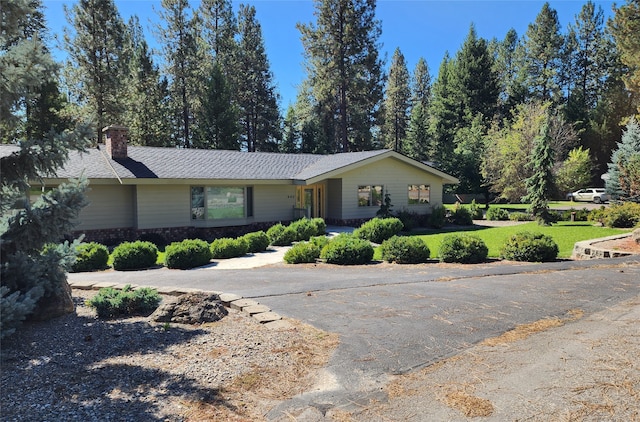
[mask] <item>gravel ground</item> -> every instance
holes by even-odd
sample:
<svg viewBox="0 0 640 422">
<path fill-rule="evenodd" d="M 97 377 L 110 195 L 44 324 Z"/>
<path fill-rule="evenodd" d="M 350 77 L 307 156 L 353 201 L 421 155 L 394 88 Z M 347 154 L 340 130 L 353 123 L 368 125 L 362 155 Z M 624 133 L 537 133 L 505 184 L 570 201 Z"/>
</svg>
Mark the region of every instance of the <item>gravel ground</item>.
<svg viewBox="0 0 640 422">
<path fill-rule="evenodd" d="M 195 327 L 151 324 L 143 317 L 107 320 L 98 320 L 93 310 L 84 305 L 84 300 L 96 292 L 73 290 L 76 313 L 43 323 L 27 324 L 14 335 L 3 341 L 1 357 L 2 373 L 0 380 L 1 396 L 0 400 L 2 421 L 163 421 L 202 420 L 261 420 L 263 414 L 279 401 L 297 394 L 312 384 L 317 369 L 325 365 L 331 352 L 337 345 L 337 338 L 295 321 L 291 321 L 293 328 L 284 330 L 268 329 L 243 314 L 233 310 L 221 321 Z"/>
</svg>

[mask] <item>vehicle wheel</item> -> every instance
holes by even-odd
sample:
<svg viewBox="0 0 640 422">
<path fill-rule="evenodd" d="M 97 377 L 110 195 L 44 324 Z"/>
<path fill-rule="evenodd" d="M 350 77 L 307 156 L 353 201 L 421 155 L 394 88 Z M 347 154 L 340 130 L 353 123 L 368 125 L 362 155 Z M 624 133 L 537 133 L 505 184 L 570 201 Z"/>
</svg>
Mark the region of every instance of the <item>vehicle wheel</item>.
<svg viewBox="0 0 640 422">
<path fill-rule="evenodd" d="M 602 202 L 601 198 L 599 197 L 595 197 L 593 201 L 594 203 L 599 204 Z"/>
</svg>

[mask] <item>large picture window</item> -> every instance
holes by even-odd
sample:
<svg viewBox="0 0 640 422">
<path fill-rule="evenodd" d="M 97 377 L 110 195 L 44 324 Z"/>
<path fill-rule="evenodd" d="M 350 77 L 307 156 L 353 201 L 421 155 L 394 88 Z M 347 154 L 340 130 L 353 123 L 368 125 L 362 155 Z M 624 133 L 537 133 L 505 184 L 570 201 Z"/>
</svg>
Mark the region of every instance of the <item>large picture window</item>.
<svg viewBox="0 0 640 422">
<path fill-rule="evenodd" d="M 383 185 L 362 185 L 358 187 L 358 206 L 362 207 L 373 206 L 381 206 L 383 202 Z"/>
<path fill-rule="evenodd" d="M 222 186 L 210 187 L 196 186 L 191 188 L 191 209 L 192 219 L 199 220 L 238 219 L 253 215 L 253 200 L 252 195 L 253 191 L 251 187 L 240 187 Z"/>
<path fill-rule="evenodd" d="M 420 185 L 408 185 L 408 204 L 411 205 L 430 204 L 430 186 L 422 184 Z"/>
</svg>

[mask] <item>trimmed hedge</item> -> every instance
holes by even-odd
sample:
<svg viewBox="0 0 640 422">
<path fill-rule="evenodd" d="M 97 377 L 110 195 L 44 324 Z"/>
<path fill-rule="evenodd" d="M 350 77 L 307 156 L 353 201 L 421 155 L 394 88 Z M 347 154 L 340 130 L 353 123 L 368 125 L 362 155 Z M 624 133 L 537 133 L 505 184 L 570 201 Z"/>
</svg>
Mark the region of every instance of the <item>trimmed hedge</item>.
<svg viewBox="0 0 640 422">
<path fill-rule="evenodd" d="M 76 260 L 71 269 L 72 272 L 83 272 L 97 270 L 101 270 L 107 268 L 107 264 L 109 257 L 109 252 L 106 246 L 95 242 L 91 242 L 89 243 L 82 243 L 76 247 Z"/>
<path fill-rule="evenodd" d="M 439 253 L 439 258 L 441 262 L 452 263 L 460 263 L 467 264 L 480 263 L 486 261 L 488 254 L 488 248 L 482 239 L 477 236 L 463 233 L 464 234 L 452 234 L 444 237 L 440 246 Z"/>
<path fill-rule="evenodd" d="M 263 231 L 259 231 L 255 232 L 251 232 L 244 235 L 243 237 L 246 241 L 248 246 L 247 253 L 256 253 L 265 251 L 268 247 L 270 242 L 267 234 Z"/>
<path fill-rule="evenodd" d="M 364 223 L 352 233 L 355 237 L 379 244 L 397 234 L 403 229 L 403 225 L 400 219 L 395 217 L 389 218 L 374 218 Z"/>
<path fill-rule="evenodd" d="M 314 236 L 324 236 L 326 233 L 327 226 L 323 218 L 314 218 L 312 219 L 311 220 L 312 224 L 314 225 L 316 230 Z"/>
<path fill-rule="evenodd" d="M 342 265 L 360 265 L 370 262 L 374 254 L 374 250 L 369 241 L 358 238 L 352 235 L 344 234 L 340 234 L 334 238 L 322 249 L 320 257 L 328 263 Z"/>
<path fill-rule="evenodd" d="M 176 242 L 172 243 L 166 247 L 165 264 L 168 268 L 177 269 L 187 269 L 205 265 L 210 262 L 212 255 L 208 242 L 198 239 L 187 239 L 180 242 Z"/>
<path fill-rule="evenodd" d="M 500 255 L 502 259 L 517 261 L 534 262 L 546 262 L 555 260 L 559 252 L 558 246 L 550 236 L 539 233 L 535 233 L 524 231 L 515 234 L 508 238 L 501 250 Z"/>
<path fill-rule="evenodd" d="M 284 226 L 281 222 L 268 229 L 266 233 L 270 241 L 270 244 L 274 246 L 289 246 L 295 241 L 296 237 L 296 232 L 292 228 L 288 226 Z"/>
<path fill-rule="evenodd" d="M 122 243 L 115 248 L 112 254 L 113 260 L 113 268 L 116 270 L 128 270 L 149 268 L 156 265 L 158 254 L 158 249 L 153 243 L 146 241 L 136 241 L 134 242 L 126 242 Z"/>
<path fill-rule="evenodd" d="M 106 288 L 100 289 L 96 296 L 86 301 L 87 305 L 95 309 L 100 318 L 108 318 L 121 316 L 140 315 L 146 316 L 152 313 L 157 307 L 161 301 L 161 298 L 156 290 L 149 288 L 141 288 L 134 291 L 130 285 L 126 285 L 122 290 L 117 290 L 113 288 Z"/>
<path fill-rule="evenodd" d="M 394 262 L 400 264 L 413 264 L 424 263 L 428 261 L 430 256 L 430 251 L 426 244 L 420 238 L 416 237 L 393 236 L 389 239 L 384 241 L 381 246 L 382 259 L 388 262 Z"/>
<path fill-rule="evenodd" d="M 497 221 L 504 221 L 509 220 L 509 212 L 506 210 L 502 208 L 494 207 L 489 207 L 486 213 L 486 220 Z"/>
<path fill-rule="evenodd" d="M 210 246 L 211 255 L 212 259 L 225 259 L 243 256 L 243 255 L 247 254 L 248 248 L 248 242 L 242 237 L 237 238 L 221 238 L 213 240 Z"/>
<path fill-rule="evenodd" d="M 291 223 L 288 227 L 292 229 L 295 233 L 295 237 L 294 241 L 307 241 L 313 236 L 317 235 L 317 228 L 316 224 L 312 222 L 312 220 L 306 218 L 302 218 Z"/>
<path fill-rule="evenodd" d="M 296 244 L 284 254 L 284 261 L 289 264 L 310 263 L 314 263 L 320 256 L 320 248 L 315 244 L 311 242 L 305 241 Z"/>
</svg>

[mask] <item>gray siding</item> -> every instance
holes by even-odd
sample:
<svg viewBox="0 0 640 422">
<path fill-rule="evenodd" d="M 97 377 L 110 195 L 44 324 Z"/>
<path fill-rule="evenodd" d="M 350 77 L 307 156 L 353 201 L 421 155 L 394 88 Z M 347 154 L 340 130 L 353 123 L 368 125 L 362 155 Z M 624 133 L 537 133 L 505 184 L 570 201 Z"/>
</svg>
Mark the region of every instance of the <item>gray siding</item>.
<svg viewBox="0 0 640 422">
<path fill-rule="evenodd" d="M 135 186 L 109 185 L 90 185 L 90 189 L 87 193 L 87 197 L 89 201 L 89 205 L 82 210 L 79 216 L 79 224 L 75 230 L 113 229 L 116 228 L 127 228 L 135 226 Z"/>
</svg>

